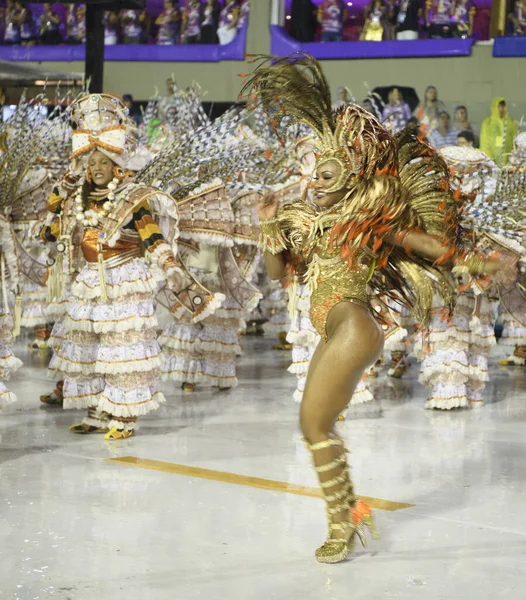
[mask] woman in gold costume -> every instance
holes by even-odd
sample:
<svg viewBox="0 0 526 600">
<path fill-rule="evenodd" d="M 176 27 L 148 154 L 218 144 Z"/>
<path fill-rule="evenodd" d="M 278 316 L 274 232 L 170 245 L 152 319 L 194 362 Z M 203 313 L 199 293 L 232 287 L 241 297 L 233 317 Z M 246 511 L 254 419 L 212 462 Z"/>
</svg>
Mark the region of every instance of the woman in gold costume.
<svg viewBox="0 0 526 600">
<path fill-rule="evenodd" d="M 315 203 L 297 202 L 280 207 L 274 194 L 266 195 L 258 205 L 266 266 L 272 279 L 281 279 L 292 269 L 311 286 L 311 321 L 322 339 L 311 362 L 300 412 L 301 428 L 311 453 L 327 506 L 330 536 L 316 552 L 318 562 L 331 563 L 344 561 L 351 549 L 356 535 L 365 544 L 365 526 L 374 531 L 371 509 L 355 496 L 347 465 L 344 441 L 332 432 L 338 416 L 346 407 L 364 371 L 378 359 L 383 349 L 384 334 L 371 309 L 369 294 L 371 289 L 403 299 L 422 315 L 430 308 L 433 292 L 431 271 L 447 296 L 446 280 L 432 264 L 437 261 L 475 273 L 495 271 L 502 266 L 496 261 L 485 261 L 481 256 L 459 251 L 455 239 L 454 205 L 445 180 L 437 177 L 442 162 L 430 148 L 411 134 L 397 145 L 394 139 L 374 117 L 358 106 L 348 105 L 332 112 L 329 87 L 318 63 L 308 55 L 296 55 L 270 61 L 265 57 L 248 80 L 243 91 L 251 100 L 261 101 L 277 132 L 283 118 L 309 125 L 317 137 L 317 162 L 313 184 Z"/>
</svg>

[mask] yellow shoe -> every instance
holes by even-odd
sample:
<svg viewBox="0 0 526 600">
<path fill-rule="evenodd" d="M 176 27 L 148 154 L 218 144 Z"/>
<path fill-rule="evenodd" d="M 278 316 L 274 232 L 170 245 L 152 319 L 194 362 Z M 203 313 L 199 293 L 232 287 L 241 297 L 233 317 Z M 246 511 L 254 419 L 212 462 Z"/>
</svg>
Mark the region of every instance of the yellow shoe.
<svg viewBox="0 0 526 600">
<path fill-rule="evenodd" d="M 105 440 L 117 440 L 126 439 L 134 436 L 135 434 L 134 430 L 120 430 L 116 427 L 113 427 L 104 437 Z"/>
<path fill-rule="evenodd" d="M 189 383 L 183 383 L 182 388 L 182 390 L 186 393 L 193 393 L 195 390 L 195 384 Z"/>
<path fill-rule="evenodd" d="M 106 427 L 97 427 L 85 424 L 86 423 L 79 423 L 81 424 L 76 424 L 69 427 L 69 430 L 73 433 L 83 435 L 94 433 L 106 433 L 109 429 Z"/>
<path fill-rule="evenodd" d="M 526 360 L 523 358 L 514 354 L 510 356 L 510 357 L 499 360 L 499 365 L 508 366 L 524 366 L 526 362 Z"/>
</svg>

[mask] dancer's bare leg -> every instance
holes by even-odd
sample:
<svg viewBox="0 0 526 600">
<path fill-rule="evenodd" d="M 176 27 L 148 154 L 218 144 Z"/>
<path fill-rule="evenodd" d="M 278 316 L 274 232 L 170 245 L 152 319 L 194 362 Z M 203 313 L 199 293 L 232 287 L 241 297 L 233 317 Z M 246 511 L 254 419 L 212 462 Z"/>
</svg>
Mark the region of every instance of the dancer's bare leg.
<svg viewBox="0 0 526 600">
<path fill-rule="evenodd" d="M 353 505 L 354 498 L 351 481 L 348 475 L 344 449 L 340 441 L 335 438 L 332 432 L 338 416 L 347 406 L 364 371 L 379 358 L 383 347 L 383 332 L 370 313 L 360 306 L 349 303 L 340 303 L 331 310 L 327 323 L 328 343 L 321 342 L 316 351 L 310 366 L 300 412 L 300 421 L 303 434 L 311 448 L 314 462 L 328 505 L 329 518 L 332 524 L 345 524 L 342 528 L 331 528 L 331 539 L 349 539 L 349 507 Z"/>
</svg>

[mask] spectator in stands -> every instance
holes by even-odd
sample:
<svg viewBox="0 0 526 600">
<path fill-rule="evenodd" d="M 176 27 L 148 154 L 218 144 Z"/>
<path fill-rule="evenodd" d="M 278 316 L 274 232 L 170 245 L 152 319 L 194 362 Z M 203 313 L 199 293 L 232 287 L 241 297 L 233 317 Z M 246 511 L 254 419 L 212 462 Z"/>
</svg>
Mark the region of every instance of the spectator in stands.
<svg viewBox="0 0 526 600">
<path fill-rule="evenodd" d="M 499 165 L 507 165 L 509 155 L 513 149 L 514 140 L 517 134 L 518 129 L 517 124 L 508 114 L 506 101 L 501 96 L 493 99 L 491 110 L 492 112 L 491 116 L 486 118 L 482 124 L 480 140 L 480 147 L 485 153 Z"/>
<path fill-rule="evenodd" d="M 422 7 L 421 0 L 401 0 L 397 6 L 396 19 L 397 27 L 396 40 L 417 40 L 419 36 L 419 21 L 422 15 Z"/>
<path fill-rule="evenodd" d="M 156 25 L 158 26 L 157 43 L 160 45 L 173 45 L 179 43 L 180 35 L 180 12 L 177 0 L 165 0 L 163 10 L 156 20 Z"/>
<path fill-rule="evenodd" d="M 4 39 L 4 44 L 19 44 L 21 40 L 20 30 L 21 26 L 21 14 L 22 10 L 18 3 L 16 3 L 12 0 L 8 0 L 6 8 L 6 21 Z"/>
<path fill-rule="evenodd" d="M 290 35 L 299 42 L 314 42 L 315 40 L 317 25 L 317 8 L 312 0 L 292 0 L 291 11 L 291 22 Z"/>
<path fill-rule="evenodd" d="M 144 10 L 137 10 L 130 9 L 126 10 L 121 10 L 120 17 L 120 24 L 123 35 L 123 44 L 138 44 L 147 42 L 148 38 L 147 34 L 148 18 L 147 12 Z"/>
<path fill-rule="evenodd" d="M 244 25 L 247 20 L 248 20 L 250 9 L 250 0 L 241 0 L 240 12 L 240 16 L 238 24 L 238 29 L 241 29 Z"/>
<path fill-rule="evenodd" d="M 398 8 L 399 0 L 386 0 L 386 23 L 385 40 L 396 40 L 396 15 Z"/>
<path fill-rule="evenodd" d="M 384 0 L 373 0 L 365 7 L 364 14 L 365 21 L 360 36 L 360 40 L 373 41 L 381 41 L 385 38 L 387 23 L 387 7 Z"/>
<path fill-rule="evenodd" d="M 200 43 L 201 33 L 201 10 L 202 8 L 200 0 L 188 0 L 187 4 L 181 11 L 182 16 L 181 20 L 182 24 L 181 29 L 181 38 L 188 44 L 193 44 Z"/>
<path fill-rule="evenodd" d="M 27 6 L 25 8 L 19 1 L 14 3 L 19 15 L 20 35 L 21 44 L 27 46 L 31 46 L 35 44 L 36 40 L 36 36 L 35 25 L 31 11 Z"/>
<path fill-rule="evenodd" d="M 457 37 L 465 38 L 473 36 L 473 28 L 476 9 L 472 1 L 473 0 L 455 0 L 452 9 L 452 14 L 451 18 L 454 26 L 454 35 Z"/>
<path fill-rule="evenodd" d="M 221 11 L 221 7 L 218 0 L 206 0 L 206 4 L 204 7 L 201 28 L 201 43 L 208 44 L 219 44 L 219 39 L 217 33 L 219 22 L 219 18 Z"/>
<path fill-rule="evenodd" d="M 441 111 L 445 111 L 446 109 L 445 104 L 438 99 L 438 94 L 436 86 L 427 86 L 425 93 L 425 99 L 423 104 L 419 108 L 416 116 L 421 124 L 421 128 L 424 134 L 426 134 L 438 126 L 439 115 Z"/>
<path fill-rule="evenodd" d="M 450 115 L 445 111 L 441 111 L 439 117 L 439 123 L 437 128 L 431 131 L 429 135 L 429 141 L 431 145 L 437 149 L 447 146 L 453 146 L 457 145 L 457 133 L 454 128 L 451 127 L 450 122 Z"/>
<path fill-rule="evenodd" d="M 382 116 L 383 125 L 393 134 L 397 134 L 405 128 L 411 116 L 411 110 L 409 106 L 404 100 L 402 95 L 399 89 L 395 87 L 390 90 L 388 96 L 388 103 L 385 105 Z"/>
<path fill-rule="evenodd" d="M 105 11 L 104 19 L 105 31 L 104 43 L 106 46 L 115 45 L 119 43 L 119 13 L 116 11 Z"/>
<path fill-rule="evenodd" d="M 457 145 L 461 147 L 475 147 L 475 137 L 471 130 L 466 130 L 458 133 L 457 138 Z"/>
<path fill-rule="evenodd" d="M 408 120 L 406 128 L 411 131 L 415 133 L 417 133 L 420 129 L 420 124 L 417 118 L 418 117 L 413 116 Z"/>
<path fill-rule="evenodd" d="M 321 42 L 340 42 L 343 38 L 343 28 L 347 18 L 347 10 L 343 0 L 324 0 L 319 6 L 317 15 L 318 21 L 321 27 Z"/>
<path fill-rule="evenodd" d="M 84 14 L 80 15 L 81 11 L 83 10 L 83 6 L 69 5 L 67 9 L 66 22 L 66 43 L 70 45 L 81 44 L 84 40 L 80 38 L 79 33 L 79 15 L 84 21 Z"/>
<path fill-rule="evenodd" d="M 509 13 L 508 18 L 510 26 L 510 34 L 513 36 L 522 36 L 526 35 L 526 2 L 523 0 L 517 0 L 514 2 L 512 2 L 511 12 Z"/>
<path fill-rule="evenodd" d="M 451 18 L 453 10 L 453 0 L 426 0 L 426 13 L 425 18 L 430 37 L 436 39 L 453 37 L 455 27 L 452 27 Z"/>
<path fill-rule="evenodd" d="M 40 18 L 40 35 L 39 37 L 40 43 L 47 45 L 59 45 L 62 41 L 61 35 L 59 30 L 61 23 L 60 15 L 53 10 L 51 3 L 43 3 L 43 12 Z"/>
<path fill-rule="evenodd" d="M 135 123 L 138 127 L 143 121 L 143 117 L 140 110 L 136 106 L 134 102 L 133 96 L 130 94 L 124 94 L 122 98 L 125 105 L 128 109 L 129 113 L 129 116 Z"/>
<path fill-rule="evenodd" d="M 240 17 L 240 6 L 238 0 L 225 0 L 225 4 L 220 13 L 218 32 L 219 42 L 221 45 L 225 45 L 233 41 L 237 34 L 237 28 Z"/>
<path fill-rule="evenodd" d="M 465 131 L 470 131 L 473 135 L 476 141 L 476 134 L 474 129 L 468 118 L 468 112 L 466 106 L 460 105 L 455 109 L 454 118 L 454 127 L 457 133 Z"/>
<path fill-rule="evenodd" d="M 78 36 L 81 44 L 86 42 L 86 9 L 84 4 L 77 5 L 78 34 Z"/>
</svg>

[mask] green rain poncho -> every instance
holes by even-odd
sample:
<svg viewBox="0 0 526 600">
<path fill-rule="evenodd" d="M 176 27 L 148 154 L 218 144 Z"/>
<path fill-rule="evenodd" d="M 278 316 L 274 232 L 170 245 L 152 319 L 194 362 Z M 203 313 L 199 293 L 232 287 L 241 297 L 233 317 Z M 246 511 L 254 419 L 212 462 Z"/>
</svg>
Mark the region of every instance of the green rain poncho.
<svg viewBox="0 0 526 600">
<path fill-rule="evenodd" d="M 492 159 L 497 163 L 505 165 L 508 161 L 508 155 L 512 152 L 514 141 L 518 130 L 516 122 L 507 114 L 507 107 L 505 110 L 504 117 L 499 117 L 499 104 L 506 100 L 501 97 L 493 98 L 492 105 L 492 115 L 484 120 L 481 130 L 480 143 L 481 149 Z"/>
</svg>

